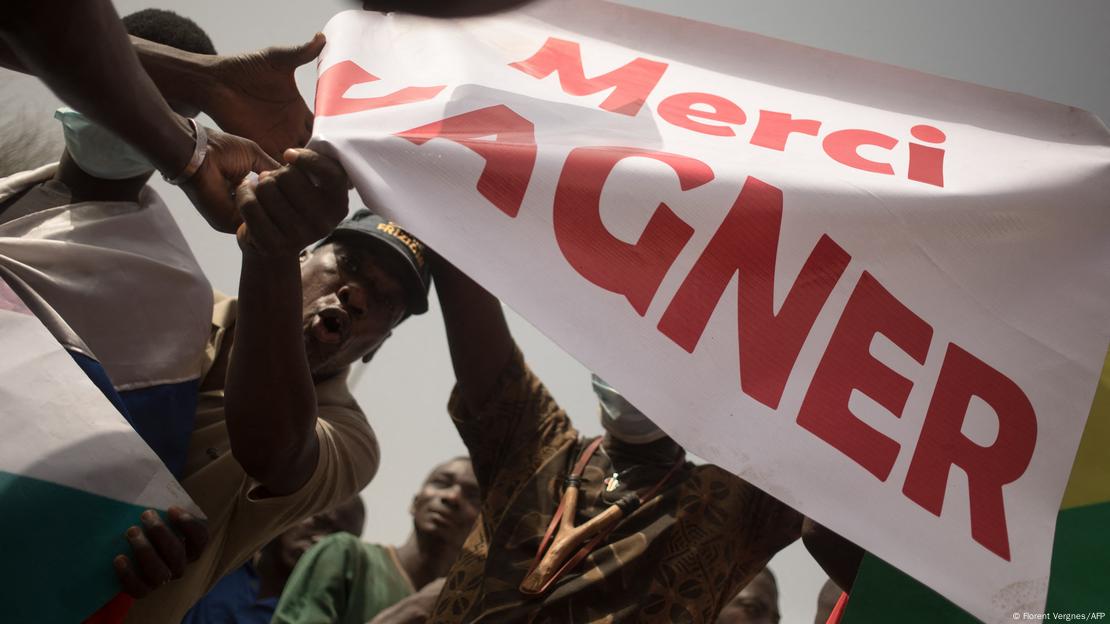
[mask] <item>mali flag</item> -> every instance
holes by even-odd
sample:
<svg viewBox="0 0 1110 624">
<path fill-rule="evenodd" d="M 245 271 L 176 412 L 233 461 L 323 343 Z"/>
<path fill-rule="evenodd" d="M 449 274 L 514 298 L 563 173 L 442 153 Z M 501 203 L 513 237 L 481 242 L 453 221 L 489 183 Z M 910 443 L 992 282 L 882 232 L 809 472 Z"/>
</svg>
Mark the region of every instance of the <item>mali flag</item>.
<svg viewBox="0 0 1110 624">
<path fill-rule="evenodd" d="M 1108 354 L 1057 520 L 1045 621 L 1109 621 L 1110 603 L 1110 354 Z M 882 623 L 915 624 L 919 623 L 973 624 L 979 621 L 935 592 L 879 559 L 867 554 L 858 573 L 842 624 L 863 624 Z M 1000 613 L 997 621 L 1039 621 L 1040 614 Z M 1065 618 L 1077 615 L 1082 617 L 1069 620 Z"/>
</svg>

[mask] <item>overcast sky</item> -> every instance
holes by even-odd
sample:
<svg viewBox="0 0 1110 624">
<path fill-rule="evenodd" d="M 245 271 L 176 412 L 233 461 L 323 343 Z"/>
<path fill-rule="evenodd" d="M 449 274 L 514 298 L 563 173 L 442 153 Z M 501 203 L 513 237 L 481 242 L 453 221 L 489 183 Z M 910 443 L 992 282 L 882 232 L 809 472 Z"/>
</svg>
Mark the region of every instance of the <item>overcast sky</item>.
<svg viewBox="0 0 1110 624">
<path fill-rule="evenodd" d="M 747 0 L 623 0 L 627 4 L 755 32 L 813 46 L 1027 94 L 1091 110 L 1105 120 L 1110 119 L 1110 5 L 1106 0 L 840 0 L 784 0 L 758 3 Z M 381 471 L 364 494 L 368 506 L 367 540 L 400 543 L 409 530 L 408 502 L 431 465 L 463 451 L 443 409 L 453 380 L 438 308 L 434 300 L 429 313 L 406 322 L 365 371 L 359 371 L 355 391 L 384 447 Z M 351 6 L 338 0 L 190 0 L 116 0 L 121 15 L 150 6 L 172 9 L 194 19 L 209 33 L 220 53 L 245 51 L 273 44 L 289 44 L 309 39 L 336 12 Z M 596 404 L 590 391 L 588 371 L 519 318 L 510 313 L 512 329 L 532 365 L 585 433 L 598 433 Z M 238 251 L 233 239 L 211 232 L 181 194 L 158 181 L 155 185 L 174 212 L 215 288 L 234 294 L 238 281 Z M 771 562 L 779 580 L 784 624 L 811 623 L 817 590 L 825 577 L 797 544 Z M 0 133 L 10 139 L 8 122 L 21 110 L 28 116 L 23 127 L 39 127 L 54 139 L 59 131 L 49 119 L 55 103 L 34 81 L 0 73 Z M 310 103 L 316 72 L 309 68 L 298 72 L 298 83 Z"/>
</svg>

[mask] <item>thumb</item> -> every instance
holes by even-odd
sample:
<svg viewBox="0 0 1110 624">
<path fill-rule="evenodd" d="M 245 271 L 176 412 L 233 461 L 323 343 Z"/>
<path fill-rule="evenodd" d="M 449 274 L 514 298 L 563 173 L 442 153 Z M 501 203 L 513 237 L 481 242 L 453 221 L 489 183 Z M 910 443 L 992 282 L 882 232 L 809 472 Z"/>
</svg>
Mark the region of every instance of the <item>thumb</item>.
<svg viewBox="0 0 1110 624">
<path fill-rule="evenodd" d="M 251 159 L 250 171 L 258 173 L 279 169 L 281 165 L 264 151 L 255 142 L 250 142 L 250 150 L 249 154 Z"/>
<path fill-rule="evenodd" d="M 326 44 L 326 39 L 323 33 L 317 32 L 312 39 L 305 43 L 297 46 L 279 48 L 275 49 L 274 54 L 277 60 L 292 67 L 296 67 L 312 61 L 316 59 Z"/>
</svg>

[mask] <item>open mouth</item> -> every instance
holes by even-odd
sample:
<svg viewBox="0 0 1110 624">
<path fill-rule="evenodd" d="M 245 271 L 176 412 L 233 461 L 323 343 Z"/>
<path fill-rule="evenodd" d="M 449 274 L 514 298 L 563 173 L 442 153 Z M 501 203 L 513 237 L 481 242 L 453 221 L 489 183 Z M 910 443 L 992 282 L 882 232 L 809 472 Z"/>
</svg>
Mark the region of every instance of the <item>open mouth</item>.
<svg viewBox="0 0 1110 624">
<path fill-rule="evenodd" d="M 318 312 L 310 328 L 312 334 L 319 342 L 329 344 L 340 344 L 346 339 L 350 328 L 350 319 L 348 314 L 340 308 L 327 308 Z"/>
</svg>

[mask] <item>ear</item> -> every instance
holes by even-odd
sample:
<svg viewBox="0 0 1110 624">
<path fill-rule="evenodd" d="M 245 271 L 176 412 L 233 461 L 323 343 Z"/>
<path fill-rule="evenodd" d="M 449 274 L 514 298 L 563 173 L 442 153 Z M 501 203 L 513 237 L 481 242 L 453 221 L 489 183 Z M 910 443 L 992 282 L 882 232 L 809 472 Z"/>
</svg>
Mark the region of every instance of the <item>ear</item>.
<svg viewBox="0 0 1110 624">
<path fill-rule="evenodd" d="M 306 248 L 301 251 L 299 255 L 299 261 L 302 265 L 308 259 L 311 253 L 309 249 Z"/>
</svg>

